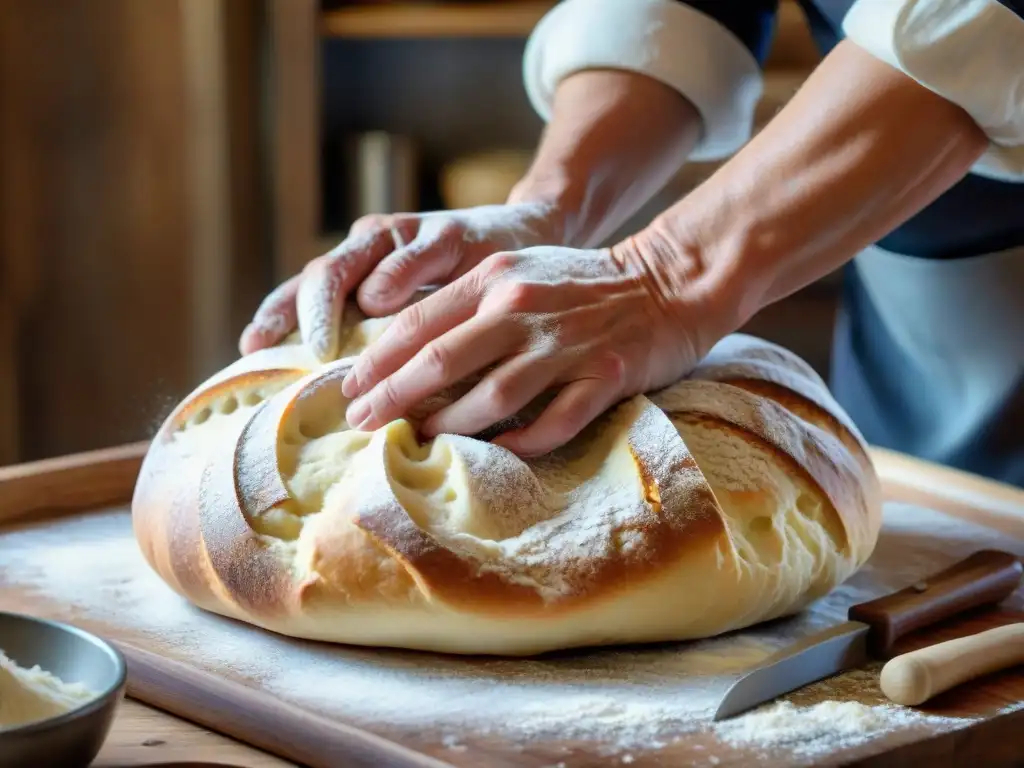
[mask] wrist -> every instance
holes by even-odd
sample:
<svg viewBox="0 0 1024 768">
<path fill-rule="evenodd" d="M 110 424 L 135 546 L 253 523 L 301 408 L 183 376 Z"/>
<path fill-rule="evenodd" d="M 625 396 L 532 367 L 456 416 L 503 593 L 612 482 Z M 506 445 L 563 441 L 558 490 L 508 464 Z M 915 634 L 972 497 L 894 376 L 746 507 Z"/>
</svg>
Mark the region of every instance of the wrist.
<svg viewBox="0 0 1024 768">
<path fill-rule="evenodd" d="M 573 180 L 570 174 L 556 171 L 541 175 L 529 174 L 513 187 L 506 201 L 509 205 L 536 209 L 537 227 L 545 240 L 537 245 L 559 245 L 569 247 L 584 247 L 586 239 L 581 227 L 581 211 L 585 194 Z"/>
<path fill-rule="evenodd" d="M 655 219 L 647 228 L 611 247 L 612 258 L 622 267 L 638 275 L 671 324 L 692 334 L 696 353 L 702 358 L 720 339 L 742 327 L 749 318 L 734 270 L 722 267 L 727 263 L 713 257 L 698 239 L 677 236 L 661 219 Z"/>
</svg>

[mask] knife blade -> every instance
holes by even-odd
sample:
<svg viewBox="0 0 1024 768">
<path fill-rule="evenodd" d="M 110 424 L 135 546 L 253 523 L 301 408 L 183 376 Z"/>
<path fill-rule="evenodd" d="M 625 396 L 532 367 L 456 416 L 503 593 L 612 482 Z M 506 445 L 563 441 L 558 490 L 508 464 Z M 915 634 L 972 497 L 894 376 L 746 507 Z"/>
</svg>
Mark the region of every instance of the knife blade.
<svg viewBox="0 0 1024 768">
<path fill-rule="evenodd" d="M 741 713 L 812 683 L 867 663 L 873 659 L 883 660 L 889 657 L 896 642 L 906 635 L 975 608 L 999 603 L 1013 593 L 1020 584 L 1024 568 L 1016 555 L 996 550 L 979 550 L 965 559 L 942 571 L 892 594 L 849 607 L 846 622 L 806 637 L 776 653 L 732 684 L 720 702 L 713 719 L 718 721 Z"/>
</svg>

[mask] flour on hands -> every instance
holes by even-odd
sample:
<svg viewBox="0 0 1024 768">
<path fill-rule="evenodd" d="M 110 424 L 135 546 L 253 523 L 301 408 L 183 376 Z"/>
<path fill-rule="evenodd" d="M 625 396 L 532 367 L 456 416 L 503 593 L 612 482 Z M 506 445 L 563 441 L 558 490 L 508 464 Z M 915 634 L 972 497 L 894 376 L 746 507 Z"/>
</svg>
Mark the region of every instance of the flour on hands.
<svg viewBox="0 0 1024 768">
<path fill-rule="evenodd" d="M 330 360 L 336 355 L 342 308 L 353 291 L 362 310 L 371 316 L 385 316 L 400 310 L 422 288 L 449 282 L 468 272 L 493 253 L 552 242 L 560 237 L 554 208 L 545 204 L 527 203 L 483 206 L 459 210 L 417 214 L 371 215 L 356 221 L 347 238 L 334 249 L 308 263 L 302 272 L 286 281 L 266 297 L 239 341 L 243 355 L 278 343 L 298 328 L 304 341 L 321 360 Z"/>
<path fill-rule="evenodd" d="M 431 416 L 420 428 L 427 438 L 443 433 L 477 434 L 510 417 L 545 392 L 554 392 L 553 399 L 533 423 L 501 434 L 493 441 L 522 456 L 539 455 L 565 444 L 602 412 L 626 397 L 663 387 L 684 377 L 707 350 L 686 315 L 693 310 L 665 295 L 640 260 L 617 257 L 609 249 L 585 250 L 544 246 L 492 255 L 461 278 L 402 311 L 384 333 L 361 354 L 343 384 L 344 396 L 357 399 L 348 408 L 348 422 L 362 430 L 372 430 L 400 417 L 428 397 L 476 373 L 487 371 L 480 382 L 462 397 Z"/>
</svg>

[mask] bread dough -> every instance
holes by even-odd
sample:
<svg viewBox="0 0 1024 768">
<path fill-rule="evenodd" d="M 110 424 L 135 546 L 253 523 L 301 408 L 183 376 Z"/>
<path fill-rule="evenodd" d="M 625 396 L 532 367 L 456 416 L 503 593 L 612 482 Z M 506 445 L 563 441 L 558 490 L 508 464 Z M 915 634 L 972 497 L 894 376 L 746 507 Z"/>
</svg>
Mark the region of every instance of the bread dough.
<svg viewBox="0 0 1024 768">
<path fill-rule="evenodd" d="M 796 612 L 850 576 L 870 556 L 881 524 L 879 485 L 864 441 L 812 368 L 787 349 L 740 333 L 722 340 L 685 380 L 660 391 L 627 399 L 606 412 L 569 444 L 544 457 L 525 461 L 479 437 L 444 435 L 421 443 L 414 423 L 475 384 L 470 380 L 424 403 L 411 415 L 371 432 L 356 432 L 346 422 L 341 382 L 357 354 L 382 332 L 391 319 L 367 319 L 348 306 L 340 358 L 324 366 L 296 338 L 240 359 L 195 389 L 167 418 L 144 460 L 133 501 L 134 531 L 147 561 L 172 589 L 204 609 L 291 636 L 335 642 L 476 654 L 524 655 L 573 647 L 704 638 Z M 545 403 L 542 398 L 518 415 L 528 422 Z"/>
<path fill-rule="evenodd" d="M 66 683 L 36 665 L 29 669 L 22 668 L 0 651 L 0 730 L 7 729 L 57 716 L 71 710 L 94 697 L 94 693 L 82 683 Z"/>
</svg>

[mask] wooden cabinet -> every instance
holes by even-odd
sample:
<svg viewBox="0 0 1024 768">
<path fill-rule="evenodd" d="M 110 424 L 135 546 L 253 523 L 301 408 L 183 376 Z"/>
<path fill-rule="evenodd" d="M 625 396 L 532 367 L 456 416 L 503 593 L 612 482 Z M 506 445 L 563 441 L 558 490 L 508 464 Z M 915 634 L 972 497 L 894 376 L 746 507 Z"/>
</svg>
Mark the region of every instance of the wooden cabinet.
<svg viewBox="0 0 1024 768">
<path fill-rule="evenodd" d="M 0 464 L 125 442 L 147 436 L 171 406 L 203 376 L 231 359 L 241 324 L 270 284 L 269 245 L 260 232 L 267 208 L 261 204 L 257 50 L 261 24 L 249 0 L 60 0 L 5 0 L 0 5 L 0 389 Z"/>
</svg>

